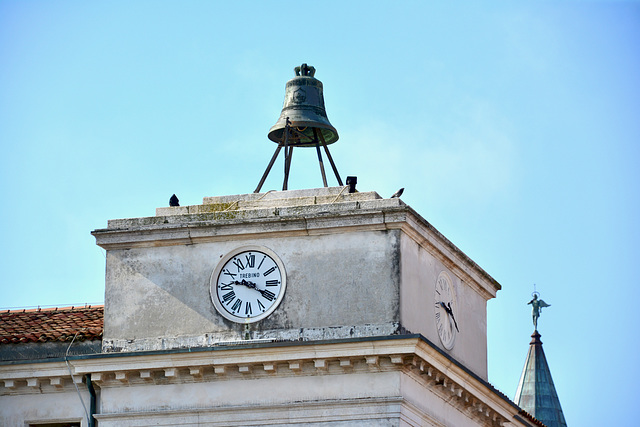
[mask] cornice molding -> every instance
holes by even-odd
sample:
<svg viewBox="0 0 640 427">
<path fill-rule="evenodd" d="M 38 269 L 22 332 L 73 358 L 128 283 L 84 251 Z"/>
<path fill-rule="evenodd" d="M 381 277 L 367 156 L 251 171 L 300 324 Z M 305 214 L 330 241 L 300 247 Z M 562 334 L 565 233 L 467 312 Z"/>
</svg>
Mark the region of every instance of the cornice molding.
<svg viewBox="0 0 640 427">
<path fill-rule="evenodd" d="M 164 246 L 187 245 L 233 240 L 239 241 L 253 239 L 335 234 L 351 232 L 394 230 L 399 229 L 461 277 L 486 299 L 494 298 L 501 285 L 414 210 L 398 199 L 367 199 L 363 200 L 320 204 L 259 207 L 248 206 L 241 209 L 236 205 L 234 210 L 210 211 L 208 205 L 193 206 L 178 215 L 173 215 L 117 220 L 110 220 L 108 229 L 99 229 L 92 232 L 98 245 L 108 250 Z M 174 209 L 164 208 L 158 212 L 166 215 Z"/>
<path fill-rule="evenodd" d="M 357 373 L 399 372 L 410 376 L 460 411 L 489 426 L 505 426 L 521 410 L 515 404 L 488 384 L 420 336 L 394 336 L 376 340 L 337 340 L 333 342 L 296 342 L 285 345 L 273 345 L 279 343 L 265 343 L 251 347 L 227 347 L 210 351 L 175 351 L 79 356 L 69 359 L 75 382 L 80 384 L 88 373 L 94 384 L 102 388 L 116 388 L 155 384 L 185 384 L 197 382 L 227 381 L 273 377 L 333 375 Z M 0 395 L 55 392 L 69 390 L 73 385 L 64 361 L 0 365 Z"/>
</svg>

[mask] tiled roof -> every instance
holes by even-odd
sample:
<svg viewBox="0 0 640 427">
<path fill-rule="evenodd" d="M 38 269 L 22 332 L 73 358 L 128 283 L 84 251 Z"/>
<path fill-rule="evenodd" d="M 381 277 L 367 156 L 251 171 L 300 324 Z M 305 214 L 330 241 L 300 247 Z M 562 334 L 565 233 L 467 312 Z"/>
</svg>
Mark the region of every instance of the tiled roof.
<svg viewBox="0 0 640 427">
<path fill-rule="evenodd" d="M 55 341 L 70 342 L 77 333 L 76 340 L 98 340 L 102 338 L 103 328 L 104 306 L 84 306 L 82 307 L 70 307 L 50 309 L 16 310 L 9 310 L 0 312 L 0 344 L 39 342 L 51 342 Z"/>
</svg>

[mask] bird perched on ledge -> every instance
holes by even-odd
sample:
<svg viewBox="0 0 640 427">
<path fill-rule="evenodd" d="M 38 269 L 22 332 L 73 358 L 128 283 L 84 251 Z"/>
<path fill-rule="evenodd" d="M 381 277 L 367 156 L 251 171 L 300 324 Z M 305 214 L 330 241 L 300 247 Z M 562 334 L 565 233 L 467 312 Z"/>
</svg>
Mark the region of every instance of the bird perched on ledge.
<svg viewBox="0 0 640 427">
<path fill-rule="evenodd" d="M 390 197 L 393 198 L 398 198 L 403 194 L 404 190 L 404 188 L 401 188 Z"/>
</svg>

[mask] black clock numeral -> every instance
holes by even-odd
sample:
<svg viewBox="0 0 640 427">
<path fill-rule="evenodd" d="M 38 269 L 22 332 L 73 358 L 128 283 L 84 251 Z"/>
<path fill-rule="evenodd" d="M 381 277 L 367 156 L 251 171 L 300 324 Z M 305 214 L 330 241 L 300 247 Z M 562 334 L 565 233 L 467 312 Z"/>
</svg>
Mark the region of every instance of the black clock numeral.
<svg viewBox="0 0 640 427">
<path fill-rule="evenodd" d="M 275 298 L 275 294 L 272 292 L 268 290 L 265 290 L 262 294 L 262 296 L 266 299 L 270 301 L 273 301 Z"/>
<path fill-rule="evenodd" d="M 255 264 L 255 256 L 254 254 L 250 254 L 246 256 L 246 259 L 247 267 L 252 268 L 254 268 Z"/>
<path fill-rule="evenodd" d="M 438 321 L 440 318 L 440 312 L 436 312 L 435 316 Z"/>
<path fill-rule="evenodd" d="M 242 302 L 242 300 L 238 298 L 234 303 L 232 307 L 231 308 L 232 311 L 237 311 L 241 308 Z"/>
<path fill-rule="evenodd" d="M 266 255 L 265 255 L 258 266 L 257 269 L 261 269 L 259 268 L 261 267 L 263 263 L 266 258 Z"/>
<path fill-rule="evenodd" d="M 281 283 L 280 282 L 279 280 L 268 280 L 264 283 L 266 283 L 266 286 L 276 286 Z"/>
<path fill-rule="evenodd" d="M 245 269 L 245 267 L 240 259 L 235 258 L 233 261 L 234 265 L 238 268 L 238 272 Z"/>
<path fill-rule="evenodd" d="M 226 284 L 222 283 L 222 286 L 218 286 L 220 287 L 220 290 L 226 290 L 230 291 L 233 290 L 231 284 Z"/>
<path fill-rule="evenodd" d="M 236 274 L 231 273 L 228 269 L 223 269 L 223 273 L 226 275 L 232 276 L 230 277 L 233 279 L 235 279 Z"/>
<path fill-rule="evenodd" d="M 251 304 L 250 302 L 246 302 L 245 309 L 245 315 L 251 315 L 252 313 Z"/>
<path fill-rule="evenodd" d="M 257 302 L 259 309 L 263 312 L 264 312 L 266 308 L 260 301 L 261 300 L 257 300 Z"/>
<path fill-rule="evenodd" d="M 222 296 L 223 302 L 226 302 L 227 304 L 235 298 L 235 293 L 233 290 L 227 293 Z"/>
<path fill-rule="evenodd" d="M 276 267 L 274 266 L 263 273 L 263 276 L 266 276 L 270 274 L 276 270 Z"/>
</svg>

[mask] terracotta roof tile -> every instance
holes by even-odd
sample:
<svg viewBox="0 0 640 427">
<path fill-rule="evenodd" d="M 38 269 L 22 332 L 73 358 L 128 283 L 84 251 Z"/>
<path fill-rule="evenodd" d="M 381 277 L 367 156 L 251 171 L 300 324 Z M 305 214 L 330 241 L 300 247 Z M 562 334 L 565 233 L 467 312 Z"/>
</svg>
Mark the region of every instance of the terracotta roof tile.
<svg viewBox="0 0 640 427">
<path fill-rule="evenodd" d="M 103 328 L 104 306 L 89 306 L 87 307 L 70 307 L 50 309 L 18 310 L 9 310 L 0 312 L 0 344 L 56 341 L 71 341 L 77 332 L 76 340 L 98 340 L 102 338 Z"/>
</svg>

